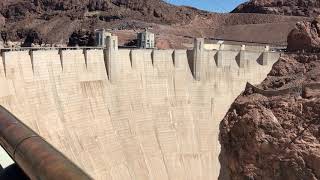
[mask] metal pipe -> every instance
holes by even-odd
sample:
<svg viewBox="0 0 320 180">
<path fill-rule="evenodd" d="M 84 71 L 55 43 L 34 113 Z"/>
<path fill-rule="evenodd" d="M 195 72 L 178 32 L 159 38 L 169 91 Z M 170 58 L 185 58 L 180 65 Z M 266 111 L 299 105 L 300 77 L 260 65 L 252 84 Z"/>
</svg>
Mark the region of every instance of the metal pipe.
<svg viewBox="0 0 320 180">
<path fill-rule="evenodd" d="M 92 178 L 88 175 L 76 165 L 72 162 L 60 152 L 42 138 L 36 133 L 28 127 L 12 114 L 7 110 L 4 107 L 0 106 L 0 144 L 25 173 L 28 175 L 31 180 L 92 180 Z"/>
</svg>

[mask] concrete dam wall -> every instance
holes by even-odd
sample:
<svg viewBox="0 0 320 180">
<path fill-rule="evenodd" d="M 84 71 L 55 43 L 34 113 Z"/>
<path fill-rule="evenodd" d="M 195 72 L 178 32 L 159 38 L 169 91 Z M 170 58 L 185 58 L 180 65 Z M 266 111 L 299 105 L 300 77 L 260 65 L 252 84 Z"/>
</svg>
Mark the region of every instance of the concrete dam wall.
<svg viewBox="0 0 320 180">
<path fill-rule="evenodd" d="M 218 139 L 220 121 L 224 116 L 234 100 L 244 89 L 247 82 L 254 84 L 259 83 L 264 79 L 274 63 L 280 58 L 278 53 L 268 52 L 219 50 L 221 51 L 204 51 L 202 41 L 198 39 L 194 51 L 186 50 L 140 50 L 118 49 L 115 41 L 111 41 L 108 49 L 84 50 L 24 50 L 3 52 L 0 58 L 0 103 L 83 169 L 95 179 L 102 180 L 200 180 L 217 179 L 220 169 L 218 157 L 220 152 L 220 147 Z"/>
</svg>

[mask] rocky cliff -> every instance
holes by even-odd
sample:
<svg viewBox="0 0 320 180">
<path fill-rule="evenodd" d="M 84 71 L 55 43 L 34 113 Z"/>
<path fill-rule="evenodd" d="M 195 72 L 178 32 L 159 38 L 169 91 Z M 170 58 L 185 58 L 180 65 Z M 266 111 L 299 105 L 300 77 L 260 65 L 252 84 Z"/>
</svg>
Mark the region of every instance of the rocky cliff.
<svg viewBox="0 0 320 180">
<path fill-rule="evenodd" d="M 233 104 L 220 125 L 220 142 L 222 147 L 220 157 L 221 167 L 220 180 L 281 180 L 285 179 L 296 180 L 320 180 L 320 174 L 319 168 L 320 164 L 320 87 L 320 57 L 319 53 L 320 47 L 320 21 L 318 16 L 316 19 L 298 22 L 296 26 L 289 34 L 287 39 L 289 53 L 283 54 L 279 61 L 275 64 L 265 80 L 260 85 L 254 85 L 248 84 L 245 90 L 236 100 Z M 252 5 L 257 8 L 259 4 L 266 10 L 273 5 L 273 1 L 251 1 L 241 7 Z M 313 1 L 313 7 L 317 7 L 319 1 Z M 303 8 L 304 4 L 299 4 L 299 8 Z M 299 1 L 300 3 L 309 1 Z M 274 9 L 276 13 L 280 13 Z"/>
<path fill-rule="evenodd" d="M 289 34 L 287 39 L 288 43 L 288 50 L 290 51 L 294 51 L 315 52 L 320 52 L 320 16 L 310 21 L 306 21 L 298 22 L 296 26 Z"/>
<path fill-rule="evenodd" d="M 273 14 L 284 15 L 303 16 L 314 17 L 320 14 L 320 1 L 314 0 L 251 0 L 249 1 L 244 3 L 240 5 L 235 9 L 231 12 L 236 13 L 254 13 Z"/>
<path fill-rule="evenodd" d="M 124 30 L 130 30 L 141 29 L 154 26 L 156 24 L 169 26 L 177 23 L 181 25 L 190 23 L 197 16 L 206 16 L 211 13 L 202 11 L 189 7 L 179 7 L 171 5 L 160 0 L 71 0 L 6 0 L 0 2 L 0 29 L 5 35 L 7 40 L 16 41 L 23 41 L 30 35 L 30 31 L 36 32 L 41 42 L 52 44 L 65 44 L 71 35 L 80 31 L 92 31 L 96 28 L 104 28 Z"/>
<path fill-rule="evenodd" d="M 190 21 L 195 16 L 206 12 L 187 7 L 177 7 L 166 3 L 160 0 L 75 0 L 31 0 L 33 1 L 25 0 L 7 0 L 0 3 L 0 13 L 6 18 L 12 21 L 16 21 L 25 18 L 29 16 L 47 20 L 59 14 L 65 15 L 74 19 L 83 19 L 86 17 L 96 15 L 97 18 L 107 21 L 111 21 L 117 19 L 123 19 L 128 18 L 137 20 L 141 20 L 149 22 L 158 22 L 167 24 L 179 22 L 182 23 Z"/>
<path fill-rule="evenodd" d="M 232 39 L 239 41 L 238 37 L 249 37 L 255 40 L 258 36 L 261 41 L 267 43 L 276 43 L 280 39 L 285 39 L 289 29 L 293 28 L 295 23 L 302 18 L 259 14 L 221 14 L 202 11 L 191 7 L 177 6 L 172 5 L 160 0 L 4 0 L 0 2 L 0 29 L 3 39 L 10 42 L 12 46 L 19 45 L 19 43 L 26 45 L 41 43 L 48 46 L 55 45 L 62 45 L 78 43 L 80 45 L 88 41 L 87 34 L 91 34 L 95 29 L 100 28 L 110 29 L 111 32 L 118 36 L 120 45 L 132 44 L 136 37 L 137 32 L 141 31 L 145 28 L 151 27 L 156 36 L 157 47 L 162 49 L 171 48 L 186 48 L 185 44 L 189 44 L 193 42 L 193 38 L 198 37 Z M 249 29 L 239 27 L 245 31 L 236 36 L 232 36 L 233 28 L 240 29 L 232 26 L 237 25 L 260 24 Z M 261 29 L 268 29 L 271 27 L 281 27 L 282 31 L 274 36 L 266 31 L 262 34 Z"/>
<path fill-rule="evenodd" d="M 285 179 L 296 180 L 308 179 L 309 180 L 316 180 L 320 179 L 320 173 L 319 169 L 320 163 L 320 136 L 319 132 L 320 124 L 320 54 L 288 54 L 283 56 L 274 66 L 267 78 L 258 87 L 250 86 L 238 97 L 221 123 L 220 128 L 220 140 L 222 147 L 222 151 L 220 155 L 220 161 L 223 167 L 219 178 L 238 180 L 247 179 L 254 180 L 281 180 Z"/>
</svg>

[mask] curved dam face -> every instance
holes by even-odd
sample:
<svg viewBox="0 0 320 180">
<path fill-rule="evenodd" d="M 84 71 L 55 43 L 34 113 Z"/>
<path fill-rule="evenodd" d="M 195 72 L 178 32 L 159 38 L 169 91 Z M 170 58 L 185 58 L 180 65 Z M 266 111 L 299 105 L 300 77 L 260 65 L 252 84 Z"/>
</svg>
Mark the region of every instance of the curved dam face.
<svg viewBox="0 0 320 180">
<path fill-rule="evenodd" d="M 200 40 L 194 51 L 180 50 L 139 50 L 117 49 L 116 45 L 106 50 L 27 50 L 3 52 L 0 61 L 0 103 L 83 169 L 95 179 L 102 180 L 157 180 L 218 179 L 220 168 L 218 157 L 220 152 L 220 147 L 218 139 L 219 124 L 233 101 L 244 89 L 247 81 L 253 84 L 261 82 L 265 77 L 279 57 L 279 53 L 252 51 L 223 50 L 217 51 L 204 51 Z"/>
</svg>

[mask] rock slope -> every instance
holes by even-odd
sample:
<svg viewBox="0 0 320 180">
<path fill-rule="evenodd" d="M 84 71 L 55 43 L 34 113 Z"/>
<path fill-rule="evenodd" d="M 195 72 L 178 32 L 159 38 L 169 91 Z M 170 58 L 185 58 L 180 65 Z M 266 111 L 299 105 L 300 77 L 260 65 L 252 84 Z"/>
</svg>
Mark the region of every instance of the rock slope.
<svg viewBox="0 0 320 180">
<path fill-rule="evenodd" d="M 303 16 L 314 17 L 320 14 L 320 1 L 316 0 L 251 0 L 249 1 L 244 3 L 240 5 L 235 9 L 231 12 L 238 13 L 256 13 L 271 14 L 286 15 Z"/>
<path fill-rule="evenodd" d="M 96 28 L 120 29 L 124 30 L 131 29 L 141 29 L 152 26 L 155 24 L 163 25 L 184 24 L 190 23 L 197 16 L 205 16 L 210 13 L 202 11 L 189 7 L 179 7 L 171 5 L 160 0 L 63 0 L 35 0 L 31 1 L 27 0 L 5 0 L 0 3 L 0 28 L 6 35 L 7 39 L 14 41 L 19 41 L 30 36 L 30 31 L 35 31 L 43 42 L 50 43 L 62 44 L 67 42 L 70 35 L 76 32 L 87 30 L 92 32 Z"/>
<path fill-rule="evenodd" d="M 156 40 L 158 48 L 187 48 L 183 44 L 192 43 L 194 37 L 233 39 L 239 41 L 238 37 L 248 37 L 248 34 L 254 40 L 258 38 L 262 41 L 268 43 L 274 43 L 274 39 L 285 39 L 289 29 L 293 28 L 295 23 L 302 20 L 300 17 L 288 17 L 276 15 L 252 14 L 221 14 L 202 11 L 191 7 L 177 6 L 172 5 L 160 0 L 52 0 L 2 0 L 0 3 L 0 29 L 2 36 L 5 40 L 16 42 L 21 42 L 25 45 L 41 43 L 49 45 L 61 45 L 72 44 L 79 41 L 79 45 L 89 40 L 83 38 L 83 32 L 85 32 L 85 36 L 98 28 L 110 29 L 114 34 L 118 35 L 120 45 L 124 45 L 131 44 L 136 37 L 136 33 L 143 30 L 144 28 L 151 27 L 157 38 Z M 249 24 L 262 24 L 248 29 L 241 27 L 244 30 L 242 34 L 235 36 L 231 33 L 234 25 L 247 25 Z M 273 27 L 281 27 L 281 32 L 275 35 L 268 33 L 257 33 L 264 29 L 268 29 Z"/>
<path fill-rule="evenodd" d="M 4 0 L 0 5 L 1 10 L 0 11 L 3 16 L 8 19 L 14 21 L 25 18 L 27 16 L 33 16 L 42 15 L 37 18 L 48 19 L 58 14 L 57 13 L 65 15 L 74 19 L 82 19 L 91 15 L 94 14 L 101 20 L 110 21 L 118 19 L 131 18 L 137 20 L 142 20 L 148 22 L 175 23 L 178 22 L 184 23 L 190 21 L 194 16 L 205 12 L 193 8 L 185 7 L 177 7 L 166 3 L 160 0 L 35 0 L 31 1 L 27 0 Z"/>
<path fill-rule="evenodd" d="M 320 16 L 311 21 L 304 21 L 297 23 L 296 27 L 290 32 L 287 39 L 288 43 L 288 50 L 291 51 L 296 51 L 315 52 L 319 52 L 320 50 Z"/>
<path fill-rule="evenodd" d="M 297 180 L 307 179 L 314 180 L 320 179 L 320 173 L 319 169 L 320 163 L 320 94 L 320 54 L 286 54 L 274 66 L 272 70 L 264 82 L 259 85 L 260 91 L 256 91 L 251 88 L 247 88 L 243 94 L 238 97 L 221 123 L 220 128 L 220 140 L 222 147 L 222 151 L 220 155 L 220 161 L 222 165 L 222 170 L 220 175 L 220 179 L 227 179 L 240 180 L 244 179 L 267 180 L 280 180 L 284 179 Z M 293 91 L 294 87 L 305 87 L 298 91 Z M 274 93 L 263 93 L 272 91 Z M 284 88 L 287 93 L 283 93 Z M 292 92 L 286 90 L 292 89 Z"/>
</svg>

